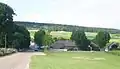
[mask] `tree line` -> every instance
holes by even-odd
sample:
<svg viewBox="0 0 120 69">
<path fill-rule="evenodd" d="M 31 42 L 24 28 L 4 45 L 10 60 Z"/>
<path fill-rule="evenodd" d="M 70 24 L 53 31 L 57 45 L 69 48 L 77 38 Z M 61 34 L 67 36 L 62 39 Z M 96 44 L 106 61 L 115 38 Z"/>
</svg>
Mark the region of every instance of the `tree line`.
<svg viewBox="0 0 120 69">
<path fill-rule="evenodd" d="M 103 31 L 98 32 L 98 33 L 95 38 L 91 40 L 86 37 L 85 32 L 80 30 L 75 30 L 77 31 L 73 31 L 71 36 L 70 40 L 74 41 L 78 49 L 78 50 L 82 50 L 87 51 L 91 50 L 90 48 L 92 48 L 92 50 L 100 50 L 99 51 L 101 50 L 99 49 L 105 48 L 107 43 L 109 43 L 109 42 L 111 38 L 109 32 Z M 39 47 L 44 46 L 48 46 L 51 47 L 49 46 L 55 42 L 55 41 L 60 40 L 65 40 L 61 38 L 62 39 L 54 38 L 50 35 L 50 32 L 44 30 L 40 30 L 36 32 L 34 36 L 34 40 L 37 45 L 39 45 Z"/>
<path fill-rule="evenodd" d="M 23 26 L 30 30 L 34 30 L 38 29 L 36 30 L 42 29 L 52 31 L 67 31 L 71 32 L 75 30 L 79 30 L 87 32 L 93 32 L 106 31 L 112 33 L 120 33 L 120 30 L 116 29 L 108 28 L 104 28 L 90 27 L 85 27 L 81 26 L 69 25 L 58 24 L 46 23 L 41 23 L 29 22 L 25 22 L 15 21 L 15 25 L 16 24 L 20 26 Z"/>
<path fill-rule="evenodd" d="M 21 26 L 18 25 L 14 23 L 13 19 L 13 15 L 16 15 L 12 8 L 6 4 L 2 3 L 0 3 L 0 48 L 5 48 L 3 47 L 8 48 L 17 48 L 15 49 L 24 48 L 28 48 L 30 43 L 30 33 L 29 32 L 25 27 Z"/>
<path fill-rule="evenodd" d="M 109 41 L 111 38 L 109 32 L 103 31 L 98 32 L 98 33 L 94 39 L 92 40 L 87 39 L 87 38 L 84 31 L 78 30 L 77 31 L 73 31 L 70 39 L 74 41 L 75 41 L 76 45 L 77 45 L 79 50 L 87 50 L 85 51 L 90 50 L 90 46 L 92 49 L 93 50 L 95 50 L 96 47 L 99 51 L 101 48 L 105 48 L 107 43 L 109 43 Z"/>
</svg>

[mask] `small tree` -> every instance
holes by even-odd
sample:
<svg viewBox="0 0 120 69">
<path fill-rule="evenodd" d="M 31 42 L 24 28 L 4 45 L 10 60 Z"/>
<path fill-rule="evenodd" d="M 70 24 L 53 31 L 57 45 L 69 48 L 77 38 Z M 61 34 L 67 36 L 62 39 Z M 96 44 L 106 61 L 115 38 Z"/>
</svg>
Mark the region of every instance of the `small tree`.
<svg viewBox="0 0 120 69">
<path fill-rule="evenodd" d="M 45 35 L 44 40 L 44 41 L 43 45 L 47 46 L 52 44 L 54 42 L 52 36 L 50 35 Z"/>
<path fill-rule="evenodd" d="M 43 46 L 44 44 L 44 39 L 46 34 L 44 30 L 40 30 L 36 32 L 35 31 L 34 39 L 35 43 L 39 45 L 39 46 Z"/>
<path fill-rule="evenodd" d="M 109 41 L 111 38 L 109 33 L 105 31 L 99 31 L 101 32 L 97 32 L 99 33 L 97 34 L 95 39 L 94 40 L 95 43 L 99 45 L 100 48 L 104 48 L 105 47 L 108 42 L 109 44 Z"/>
<path fill-rule="evenodd" d="M 51 35 L 45 35 L 44 39 L 44 43 L 42 44 L 46 47 L 44 47 L 44 52 L 48 52 L 47 51 L 49 47 L 49 45 L 51 45 L 54 41 Z"/>
<path fill-rule="evenodd" d="M 74 40 L 79 49 L 84 50 L 89 50 L 88 46 L 90 43 L 90 42 L 87 38 L 84 32 L 84 31 L 77 30 L 79 31 L 74 31 L 71 36 L 71 39 Z"/>
</svg>

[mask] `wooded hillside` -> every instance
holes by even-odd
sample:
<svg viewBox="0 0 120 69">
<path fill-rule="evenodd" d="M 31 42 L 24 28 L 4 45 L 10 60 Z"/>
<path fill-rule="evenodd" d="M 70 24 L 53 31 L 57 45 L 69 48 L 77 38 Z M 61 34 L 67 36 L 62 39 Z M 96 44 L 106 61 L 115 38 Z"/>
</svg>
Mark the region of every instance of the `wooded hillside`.
<svg viewBox="0 0 120 69">
<path fill-rule="evenodd" d="M 68 31 L 72 32 L 70 31 L 78 30 L 78 29 L 82 30 L 86 32 L 94 32 L 103 31 L 107 31 L 111 33 L 120 33 L 120 30 L 116 29 L 108 28 L 103 28 L 91 27 L 77 26 L 73 25 L 69 25 L 57 24 L 46 23 L 42 23 L 28 22 L 24 22 L 16 21 L 14 22 L 18 25 L 23 26 L 30 30 L 43 29 L 49 30 L 52 31 Z"/>
</svg>

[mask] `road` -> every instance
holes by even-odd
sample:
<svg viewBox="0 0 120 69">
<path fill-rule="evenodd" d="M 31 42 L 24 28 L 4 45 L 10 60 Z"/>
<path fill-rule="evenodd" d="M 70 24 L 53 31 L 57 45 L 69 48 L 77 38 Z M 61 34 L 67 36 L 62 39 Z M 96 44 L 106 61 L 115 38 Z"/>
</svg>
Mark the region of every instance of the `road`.
<svg viewBox="0 0 120 69">
<path fill-rule="evenodd" d="M 31 57 L 33 55 L 44 55 L 44 53 L 39 53 L 33 52 L 35 53 L 30 52 L 32 53 L 28 52 L 26 53 L 22 52 L 24 53 L 18 53 L 11 55 L 3 57 L 0 57 L 0 69 L 29 69 L 30 56 Z"/>
</svg>

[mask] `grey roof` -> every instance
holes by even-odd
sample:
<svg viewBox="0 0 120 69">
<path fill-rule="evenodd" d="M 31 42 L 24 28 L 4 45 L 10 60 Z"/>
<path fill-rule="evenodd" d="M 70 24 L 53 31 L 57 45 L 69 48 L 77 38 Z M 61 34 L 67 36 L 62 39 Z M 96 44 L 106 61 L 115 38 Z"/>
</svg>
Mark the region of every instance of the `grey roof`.
<svg viewBox="0 0 120 69">
<path fill-rule="evenodd" d="M 97 44 L 91 41 L 91 45 L 96 46 L 94 47 L 99 47 Z"/>
<path fill-rule="evenodd" d="M 72 47 L 77 45 L 74 44 L 76 43 L 71 40 L 59 40 L 57 41 L 53 44 L 51 46 L 56 49 L 61 48 L 68 47 Z"/>
</svg>

